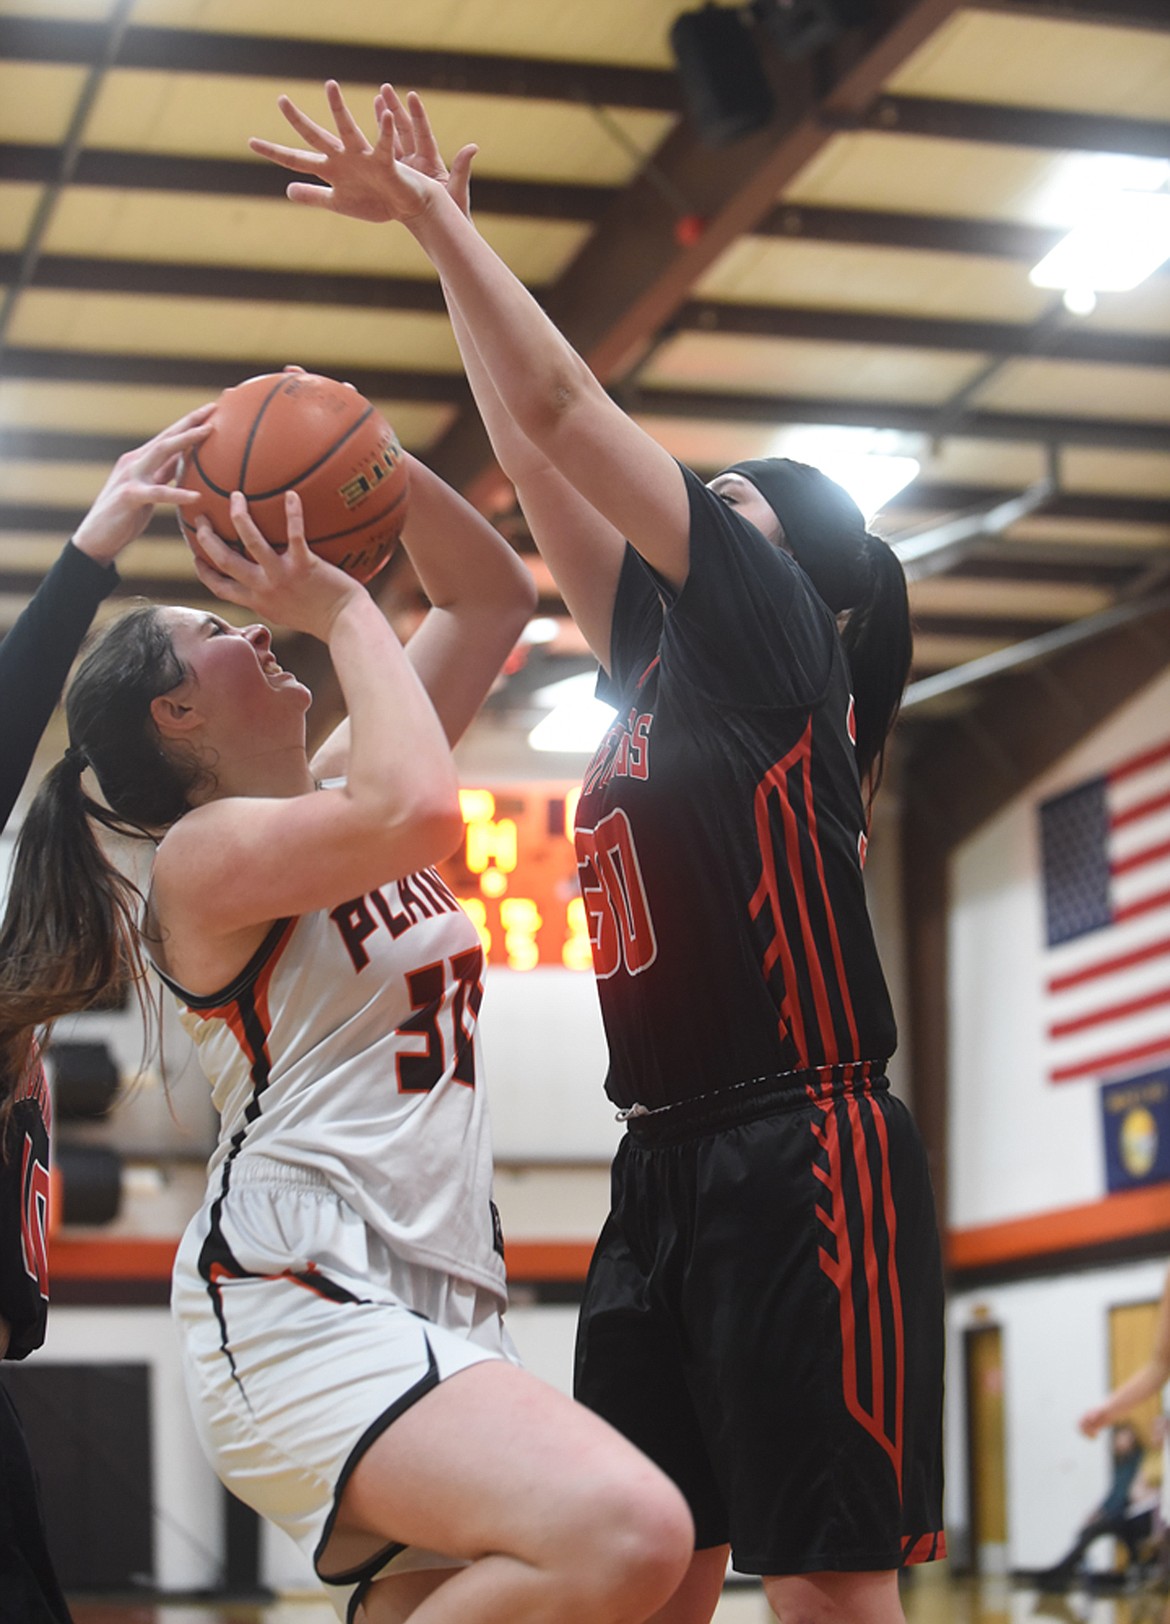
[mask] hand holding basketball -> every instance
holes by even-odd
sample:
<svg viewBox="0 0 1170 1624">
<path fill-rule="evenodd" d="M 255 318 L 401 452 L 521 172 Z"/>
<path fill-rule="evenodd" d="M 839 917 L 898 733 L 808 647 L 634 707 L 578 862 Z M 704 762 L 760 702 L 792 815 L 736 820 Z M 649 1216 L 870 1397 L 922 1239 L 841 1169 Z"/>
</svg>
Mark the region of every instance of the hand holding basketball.
<svg viewBox="0 0 1170 1624">
<path fill-rule="evenodd" d="M 172 484 L 184 459 L 209 434 L 213 403 L 208 403 L 183 416 L 143 445 L 122 454 L 72 538 L 73 544 L 99 562 L 109 563 L 143 531 L 158 504 L 173 503 L 178 507 L 195 502 L 191 495 Z"/>
<path fill-rule="evenodd" d="M 232 492 L 243 492 L 250 518 L 275 548 L 287 543 L 284 497 L 291 490 L 301 499 L 307 545 L 321 557 L 365 583 L 386 564 L 398 540 L 407 511 L 408 463 L 390 425 L 359 392 L 337 380 L 291 368 L 284 372 L 256 377 L 224 392 L 216 404 L 206 439 L 191 448 L 178 483 L 199 496 L 179 510 L 180 527 L 191 543 L 199 516 L 204 515 L 218 536 L 232 546 L 236 535 L 231 508 Z"/>
<path fill-rule="evenodd" d="M 296 493 L 289 490 L 284 497 L 286 544 L 279 549 L 271 546 L 250 515 L 246 501 L 237 491 L 229 500 L 235 544 L 222 540 L 211 527 L 205 515 L 199 517 L 192 546 L 197 577 L 218 597 L 238 605 L 265 620 L 327 640 L 334 619 L 344 604 L 363 592 L 360 583 L 311 551 L 305 539 L 302 505 Z"/>
</svg>

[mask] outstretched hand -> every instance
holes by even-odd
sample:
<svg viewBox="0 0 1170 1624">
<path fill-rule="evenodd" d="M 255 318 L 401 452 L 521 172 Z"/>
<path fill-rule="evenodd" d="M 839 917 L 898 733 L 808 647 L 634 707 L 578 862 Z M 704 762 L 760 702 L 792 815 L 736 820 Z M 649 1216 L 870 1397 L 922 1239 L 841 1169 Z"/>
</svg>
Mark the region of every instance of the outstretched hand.
<svg viewBox="0 0 1170 1624">
<path fill-rule="evenodd" d="M 73 545 L 99 562 L 111 563 L 126 546 L 142 533 L 158 504 L 190 505 L 200 500 L 197 493 L 176 487 L 173 482 L 187 453 L 209 435 L 215 403 L 207 403 L 184 416 L 141 446 L 122 455 L 72 538 Z"/>
<path fill-rule="evenodd" d="M 423 102 L 417 92 L 408 92 L 405 106 L 390 84 L 384 82 L 374 101 L 375 115 L 381 128 L 389 111 L 394 131 L 394 156 L 398 162 L 436 181 L 445 188 L 464 214 L 470 217 L 470 167 L 479 148 L 473 144 L 465 145 L 457 153 L 449 169 L 444 163 Z"/>
<path fill-rule="evenodd" d="M 267 620 L 327 640 L 336 617 L 345 604 L 365 592 L 355 580 L 311 551 L 305 539 L 302 504 L 295 492 L 288 491 L 284 500 L 288 545 L 278 550 L 268 542 L 248 512 L 246 499 L 237 491 L 230 498 L 231 517 L 240 546 L 235 548 L 215 533 L 204 514 L 197 519 L 192 550 L 198 579 L 218 597 L 241 606 Z"/>
<path fill-rule="evenodd" d="M 390 88 L 384 86 L 379 98 L 377 141 L 370 142 L 349 110 L 337 81 L 329 80 L 324 89 L 336 128 L 335 133 L 316 123 L 285 95 L 277 100 L 282 114 L 311 150 L 289 147 L 253 137 L 248 144 L 259 156 L 313 179 L 289 183 L 286 193 L 292 201 L 372 222 L 399 221 L 407 225 L 428 212 L 441 188 L 447 184 L 432 169 L 406 159 L 420 150 L 413 119 Z M 469 154 L 464 163 L 464 186 L 470 162 Z M 431 135 L 423 113 L 426 135 Z"/>
</svg>

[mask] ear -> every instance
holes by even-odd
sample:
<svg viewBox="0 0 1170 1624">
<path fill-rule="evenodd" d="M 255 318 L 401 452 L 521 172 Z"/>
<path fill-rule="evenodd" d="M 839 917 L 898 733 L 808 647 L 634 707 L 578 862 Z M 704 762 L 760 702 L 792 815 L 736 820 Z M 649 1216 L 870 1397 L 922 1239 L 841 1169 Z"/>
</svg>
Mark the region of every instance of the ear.
<svg viewBox="0 0 1170 1624">
<path fill-rule="evenodd" d="M 150 705 L 151 716 L 161 737 L 166 738 L 179 738 L 187 736 L 203 725 L 203 719 L 199 711 L 192 705 L 186 704 L 173 692 L 153 698 Z"/>
</svg>

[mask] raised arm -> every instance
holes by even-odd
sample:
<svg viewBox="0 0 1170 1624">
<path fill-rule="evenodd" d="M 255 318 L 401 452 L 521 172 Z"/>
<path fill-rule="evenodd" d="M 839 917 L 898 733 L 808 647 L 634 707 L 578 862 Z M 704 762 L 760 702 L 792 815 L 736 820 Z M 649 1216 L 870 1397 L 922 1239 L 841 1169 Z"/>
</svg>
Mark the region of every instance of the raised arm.
<svg viewBox="0 0 1170 1624">
<path fill-rule="evenodd" d="M 608 668 L 613 609 L 625 548 L 624 538 L 564 477 L 512 419 L 494 384 L 450 288 L 443 283 L 443 291 L 470 386 L 499 465 L 513 485 L 536 546 L 549 567 L 572 616 L 601 663 Z M 410 92 L 404 106 L 389 86 L 375 99 L 375 113 L 380 122 L 389 107 L 395 129 L 395 155 L 400 162 L 442 183 L 470 220 L 470 166 L 477 150 L 471 145 L 460 150 L 448 171 L 420 97 Z"/>
<path fill-rule="evenodd" d="M 1126 1416 L 1133 1407 L 1159 1392 L 1170 1378 L 1170 1271 L 1164 1284 L 1155 1325 L 1154 1340 L 1149 1360 L 1115 1390 L 1098 1406 L 1087 1412 L 1079 1421 L 1080 1430 L 1088 1437 L 1095 1437 L 1102 1428 Z"/>
<path fill-rule="evenodd" d="M 244 936 L 274 919 L 326 907 L 435 862 L 452 850 L 462 834 L 455 769 L 441 724 L 396 635 L 364 588 L 310 553 L 303 539 L 303 522 L 295 496 L 288 503 L 289 546 L 282 554 L 269 549 L 238 494 L 233 500 L 233 520 L 246 552 L 238 556 L 201 524 L 199 578 L 222 597 L 326 642 L 347 706 L 351 738 L 345 785 L 313 793 L 302 744 L 287 751 L 290 765 L 282 783 L 277 755 L 285 740 L 273 737 L 261 789 L 230 794 L 198 806 L 170 829 L 156 859 L 154 892 L 159 919 L 187 963 L 200 943 L 210 942 L 209 963 L 223 957 L 214 943 Z M 199 691 L 184 685 L 154 701 L 156 722 L 165 738 L 197 738 Z"/>
<path fill-rule="evenodd" d="M 436 267 L 509 417 L 575 490 L 671 582 L 680 586 L 689 568 L 687 496 L 682 476 L 674 460 L 612 402 L 591 372 L 520 283 L 482 239 L 441 184 L 395 159 L 395 117 L 388 85 L 377 142 L 371 146 L 351 116 L 337 85 L 331 81 L 325 88 L 338 133 L 325 132 L 284 97 L 280 109 L 312 150 L 301 151 L 254 139 L 250 145 L 261 155 L 314 179 L 290 184 L 288 194 L 292 200 L 373 221 L 398 220 L 412 232 Z"/>
<path fill-rule="evenodd" d="M 142 531 L 158 503 L 197 502 L 197 494 L 176 490 L 172 484 L 182 454 L 208 433 L 212 404 L 191 412 L 118 461 L 81 525 L 0 645 L 0 829 L 7 823 L 69 672 L 100 602 L 113 590 L 118 580 L 113 561 Z"/>
<path fill-rule="evenodd" d="M 449 744 L 456 743 L 478 711 L 502 665 L 535 608 L 536 590 L 531 574 L 496 529 L 448 485 L 417 459 L 410 458 L 409 504 L 402 541 L 432 607 L 408 643 L 406 654 L 443 725 Z M 313 773 L 323 780 L 344 775 L 348 770 L 350 725 L 347 717 L 323 744 L 313 759 Z"/>
</svg>

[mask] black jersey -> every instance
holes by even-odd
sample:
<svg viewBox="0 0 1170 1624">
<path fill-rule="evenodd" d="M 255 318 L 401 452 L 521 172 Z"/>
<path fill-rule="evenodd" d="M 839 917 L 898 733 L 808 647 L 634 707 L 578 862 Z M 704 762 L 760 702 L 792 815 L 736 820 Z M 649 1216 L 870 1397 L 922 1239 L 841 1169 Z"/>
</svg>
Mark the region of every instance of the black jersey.
<svg viewBox="0 0 1170 1624">
<path fill-rule="evenodd" d="M 19 795 L 70 668 L 99 605 L 119 581 L 114 566 L 99 563 L 69 543 L 0 645 L 0 830 L 4 827 Z M 8 1358 L 21 1358 L 44 1342 L 48 1289 L 45 1248 L 49 1173 L 49 1099 L 39 1060 L 15 1086 L 15 1100 L 0 1160 L 0 1316 L 11 1324 Z M 9 1078 L 3 1077 L 0 1083 L 7 1092 Z"/>
<path fill-rule="evenodd" d="M 854 752 L 850 675 L 834 618 L 792 556 L 773 546 L 685 469 L 691 516 L 689 575 L 676 594 L 628 549 L 615 604 L 610 674 L 599 690 L 619 712 L 587 771 L 578 808 L 575 843 L 611 1060 L 606 1090 L 618 1106 L 654 1108 L 749 1080 L 854 1061 L 884 1062 L 896 1044 L 895 1024 L 872 935 L 862 877 L 867 829 Z"/>
<path fill-rule="evenodd" d="M 44 1342 L 49 1298 L 47 1255 L 47 1230 L 49 1214 L 49 1136 L 51 1124 L 50 1100 L 43 1067 L 37 1056 L 18 1088 L 8 1124 L 0 1172 L 0 1314 L 11 1327 L 6 1358 L 21 1359 Z"/>
</svg>

